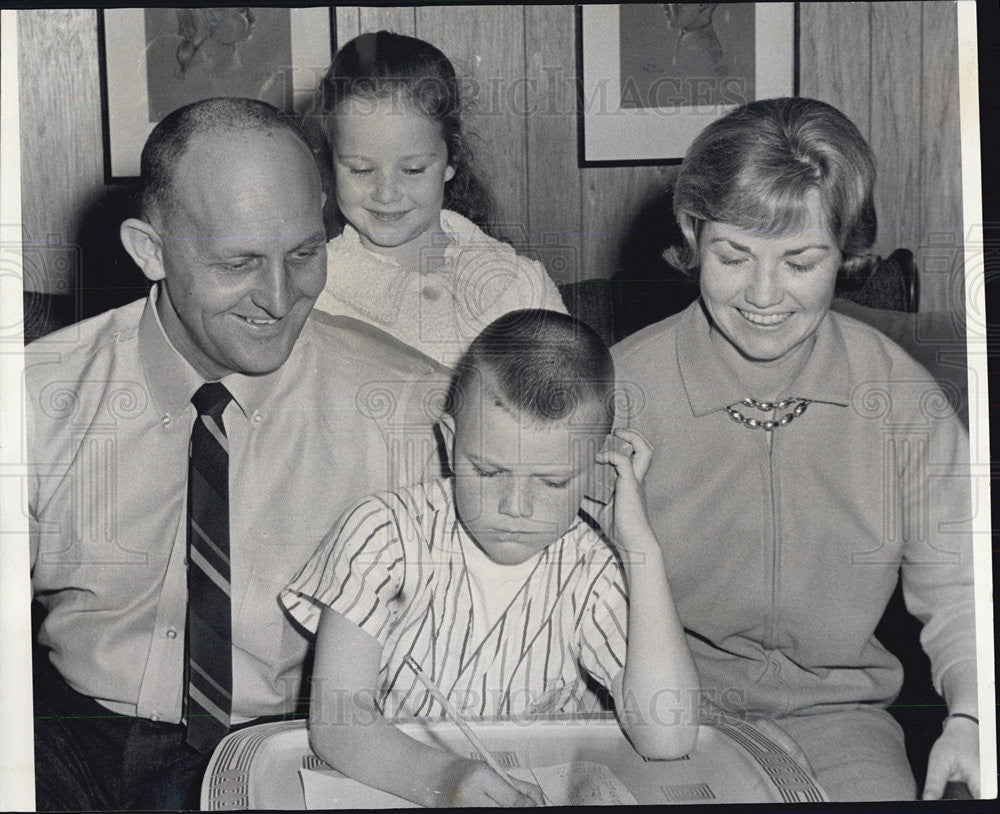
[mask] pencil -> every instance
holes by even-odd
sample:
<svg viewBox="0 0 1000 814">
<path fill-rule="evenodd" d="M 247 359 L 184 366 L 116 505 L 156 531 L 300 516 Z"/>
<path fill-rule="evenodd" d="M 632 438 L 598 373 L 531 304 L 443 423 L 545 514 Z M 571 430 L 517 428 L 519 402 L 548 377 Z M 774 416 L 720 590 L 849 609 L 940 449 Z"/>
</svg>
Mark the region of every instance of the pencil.
<svg viewBox="0 0 1000 814">
<path fill-rule="evenodd" d="M 511 776 L 499 763 L 444 694 L 423 671 L 412 656 L 407 656 L 405 662 L 432 696 L 441 704 L 448 716 L 480 754 L 485 763 L 506 781 L 517 788 Z"/>
</svg>

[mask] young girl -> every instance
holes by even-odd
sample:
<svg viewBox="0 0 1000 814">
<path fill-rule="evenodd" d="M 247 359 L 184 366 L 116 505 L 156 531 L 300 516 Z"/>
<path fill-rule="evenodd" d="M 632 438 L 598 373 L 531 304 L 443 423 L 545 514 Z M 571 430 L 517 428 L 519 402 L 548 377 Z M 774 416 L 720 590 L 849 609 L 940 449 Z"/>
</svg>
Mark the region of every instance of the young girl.
<svg viewBox="0 0 1000 814">
<path fill-rule="evenodd" d="M 498 316 L 521 308 L 544 308 L 566 312 L 560 294 L 540 263 L 518 256 L 511 247 L 488 236 L 475 223 L 487 226 L 494 212 L 489 192 L 473 173 L 470 148 L 462 131 L 460 95 L 455 70 L 442 51 L 417 38 L 382 31 L 360 35 L 340 49 L 318 88 L 305 124 L 323 164 L 330 169 L 343 232 L 328 244 L 328 280 L 315 308 L 333 315 L 345 315 L 368 322 L 452 368 L 474 337 Z"/>
</svg>

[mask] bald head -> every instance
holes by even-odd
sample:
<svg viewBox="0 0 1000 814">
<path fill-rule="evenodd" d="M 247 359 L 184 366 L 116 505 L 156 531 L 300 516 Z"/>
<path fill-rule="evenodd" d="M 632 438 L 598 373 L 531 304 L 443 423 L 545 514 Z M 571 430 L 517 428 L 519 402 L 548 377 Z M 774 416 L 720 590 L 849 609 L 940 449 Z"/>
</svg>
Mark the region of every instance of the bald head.
<svg viewBox="0 0 1000 814">
<path fill-rule="evenodd" d="M 266 103 L 257 100 L 227 97 L 199 101 L 175 110 L 157 124 L 142 150 L 138 202 L 141 218 L 148 222 L 170 214 L 176 205 L 177 183 L 180 173 L 180 161 L 202 137 L 230 140 L 235 144 L 253 135 L 290 136 L 302 144 L 303 149 L 311 155 L 307 142 L 297 124 Z"/>
</svg>

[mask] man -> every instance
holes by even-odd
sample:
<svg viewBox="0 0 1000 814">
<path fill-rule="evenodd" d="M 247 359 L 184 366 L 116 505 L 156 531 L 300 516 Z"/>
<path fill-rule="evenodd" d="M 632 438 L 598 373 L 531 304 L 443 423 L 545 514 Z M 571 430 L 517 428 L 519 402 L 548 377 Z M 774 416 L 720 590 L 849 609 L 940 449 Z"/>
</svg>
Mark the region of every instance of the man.
<svg viewBox="0 0 1000 814">
<path fill-rule="evenodd" d="M 432 363 L 351 320 L 321 325 L 308 317 L 324 284 L 326 267 L 321 185 L 315 163 L 299 131 L 265 103 L 241 99 L 214 99 L 187 106 L 167 116 L 152 133 L 142 153 L 140 216 L 121 225 L 123 245 L 154 285 L 147 298 L 52 334 L 27 347 L 28 446 L 34 473 L 29 486 L 33 593 L 46 613 L 39 631 L 35 670 L 37 807 L 43 809 L 197 808 L 200 779 L 211 751 L 227 730 L 261 717 L 286 715 L 300 709 L 308 639 L 282 612 L 276 597 L 348 505 L 364 494 L 418 478 L 433 449 L 428 403 L 441 382 Z"/>
</svg>

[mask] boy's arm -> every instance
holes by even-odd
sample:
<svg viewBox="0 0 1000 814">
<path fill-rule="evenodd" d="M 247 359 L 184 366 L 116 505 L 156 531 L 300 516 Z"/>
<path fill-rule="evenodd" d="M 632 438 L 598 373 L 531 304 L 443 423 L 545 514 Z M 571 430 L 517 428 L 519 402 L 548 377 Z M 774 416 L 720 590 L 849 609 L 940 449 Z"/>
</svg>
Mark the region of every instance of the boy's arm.
<svg viewBox="0 0 1000 814">
<path fill-rule="evenodd" d="M 615 434 L 631 443 L 635 451 L 632 457 L 622 452 L 607 450 L 598 453 L 597 461 L 614 465 L 617 471 L 614 498 L 597 519 L 621 555 L 629 596 L 626 661 L 611 687 L 621 723 L 636 749 L 644 756 L 665 759 L 681 757 L 692 750 L 697 734 L 697 706 L 699 679 L 671 593 L 659 543 L 648 521 L 642 481 L 652 456 L 652 449 L 644 437 L 633 429 L 617 428 Z"/>
<path fill-rule="evenodd" d="M 520 791 L 513 788 L 483 762 L 464 758 L 420 743 L 406 735 L 384 718 L 375 703 L 382 647 L 376 639 L 335 611 L 325 608 L 318 627 L 309 724 L 310 745 L 317 755 L 339 771 L 369 786 L 383 790 L 423 806 L 507 806 L 530 805 L 541 800 L 536 788 L 525 782 Z"/>
</svg>

